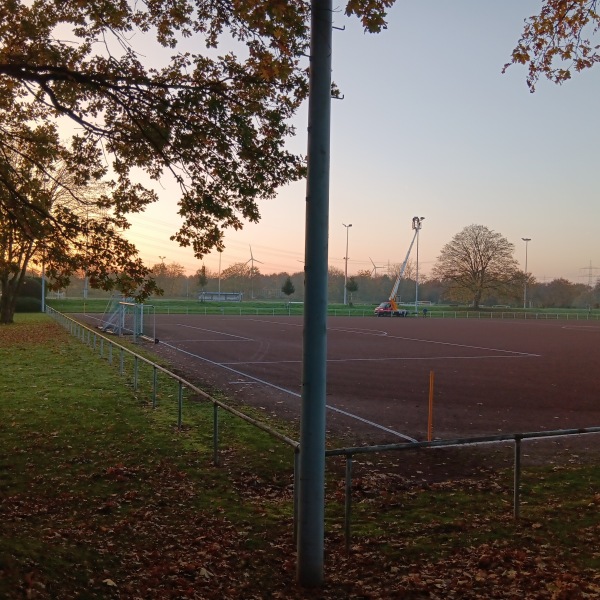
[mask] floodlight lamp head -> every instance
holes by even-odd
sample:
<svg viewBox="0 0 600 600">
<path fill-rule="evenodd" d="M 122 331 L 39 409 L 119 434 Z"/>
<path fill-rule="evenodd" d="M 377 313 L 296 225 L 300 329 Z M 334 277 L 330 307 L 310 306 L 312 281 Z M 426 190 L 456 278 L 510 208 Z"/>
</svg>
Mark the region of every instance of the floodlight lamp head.
<svg viewBox="0 0 600 600">
<path fill-rule="evenodd" d="M 531 238 L 520 238 L 524 241 L 527 242 L 531 241 Z"/>
</svg>

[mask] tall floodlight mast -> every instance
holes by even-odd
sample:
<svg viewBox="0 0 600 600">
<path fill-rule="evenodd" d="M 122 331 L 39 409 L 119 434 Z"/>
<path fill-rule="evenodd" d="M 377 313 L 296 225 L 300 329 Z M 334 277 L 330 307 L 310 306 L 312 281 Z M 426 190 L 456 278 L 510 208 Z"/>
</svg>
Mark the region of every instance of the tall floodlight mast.
<svg viewBox="0 0 600 600">
<path fill-rule="evenodd" d="M 344 305 L 347 305 L 347 277 L 348 255 L 348 236 L 349 228 L 352 227 L 352 223 L 347 225 L 342 223 L 346 230 L 346 251 L 344 259 L 345 259 L 345 263 L 344 286 Z"/>
<path fill-rule="evenodd" d="M 413 217 L 412 223 L 412 227 L 415 232 L 417 245 L 416 246 L 416 277 L 415 286 L 416 284 L 415 293 L 415 314 L 418 315 L 418 296 L 419 274 L 419 236 L 420 230 L 422 226 L 422 222 L 425 217 Z"/>
<path fill-rule="evenodd" d="M 307 169 L 305 248 L 305 283 L 301 417 L 298 479 L 299 485 L 297 555 L 297 576 L 299 584 L 306 587 L 322 586 L 324 574 L 325 431 L 326 397 L 328 245 L 331 100 L 332 36 L 332 0 L 311 0 Z"/>
<path fill-rule="evenodd" d="M 525 265 L 525 269 L 524 292 L 524 303 L 523 308 L 525 309 L 527 306 L 527 291 L 528 269 L 527 265 L 528 261 L 528 242 L 531 241 L 531 238 L 522 238 L 522 239 L 525 243 L 526 248 Z"/>
</svg>

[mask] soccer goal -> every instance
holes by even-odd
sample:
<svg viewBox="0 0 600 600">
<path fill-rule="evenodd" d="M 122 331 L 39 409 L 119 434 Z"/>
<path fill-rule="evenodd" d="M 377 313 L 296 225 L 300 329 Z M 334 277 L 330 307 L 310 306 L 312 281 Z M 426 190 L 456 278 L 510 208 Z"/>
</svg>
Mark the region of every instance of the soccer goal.
<svg viewBox="0 0 600 600">
<path fill-rule="evenodd" d="M 105 312 L 99 328 L 103 331 L 120 336 L 128 336 L 132 337 L 134 344 L 139 337 L 156 343 L 155 330 L 155 322 L 154 307 L 123 298 L 119 299 L 114 298 Z"/>
</svg>

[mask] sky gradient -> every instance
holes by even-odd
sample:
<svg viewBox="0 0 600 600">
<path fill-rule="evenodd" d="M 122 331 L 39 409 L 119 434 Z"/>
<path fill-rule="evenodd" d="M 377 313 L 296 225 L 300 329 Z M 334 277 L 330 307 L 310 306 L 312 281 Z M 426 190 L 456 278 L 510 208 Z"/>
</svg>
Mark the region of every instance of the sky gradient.
<svg viewBox="0 0 600 600">
<path fill-rule="evenodd" d="M 579 284 L 600 276 L 598 164 L 600 68 L 581 73 L 562 86 L 540 81 L 535 94 L 528 92 L 525 67 L 512 66 L 504 76 L 500 73 L 518 40 L 524 19 L 539 10 L 540 2 L 528 0 L 431 1 L 427 3 L 409 3 L 399 0 L 389 14 L 387 30 L 378 35 L 364 34 L 358 22 L 337 12 L 334 31 L 333 78 L 345 99 L 333 101 L 332 116 L 329 264 L 343 270 L 346 241 L 346 224 L 350 224 L 348 274 L 378 266 L 402 262 L 412 238 L 412 216 L 425 217 L 420 237 L 419 270 L 427 276 L 444 244 L 465 226 L 479 223 L 503 235 L 515 245 L 515 259 L 525 268 L 525 237 L 532 239 L 528 246 L 528 270 L 541 282 L 563 277 Z M 277 199 L 260 203 L 261 222 L 226 234 L 221 268 L 250 259 L 250 245 L 258 268 L 265 273 L 301 270 L 304 253 L 305 181 L 282 189 Z M 158 190 L 161 201 L 133 219 L 129 236 L 137 245 L 146 264 L 179 262 L 190 275 L 203 263 L 168 239 L 177 229 L 177 190 L 165 182 Z M 288 144 L 294 152 L 306 153 L 306 106 L 296 117 L 297 136 Z M 220 260 L 216 252 L 204 258 L 204 264 L 216 271 Z"/>
</svg>

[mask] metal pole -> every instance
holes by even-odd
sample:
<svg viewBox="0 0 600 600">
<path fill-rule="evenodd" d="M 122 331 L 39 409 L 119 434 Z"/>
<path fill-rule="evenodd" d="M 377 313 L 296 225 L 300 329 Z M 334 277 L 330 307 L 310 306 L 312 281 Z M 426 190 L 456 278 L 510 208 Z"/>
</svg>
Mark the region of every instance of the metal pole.
<svg viewBox="0 0 600 600">
<path fill-rule="evenodd" d="M 179 383 L 178 390 L 178 421 L 177 419 L 178 429 L 180 430 L 182 426 L 182 422 L 183 400 L 183 385 L 180 381 Z"/>
<path fill-rule="evenodd" d="M 220 297 L 221 291 L 221 256 L 222 254 L 220 250 L 219 253 L 219 262 L 218 281 L 218 287 L 219 297 L 219 301 L 221 301 L 221 295 Z"/>
<path fill-rule="evenodd" d="M 417 236 L 416 243 L 417 241 L 416 250 L 416 264 L 415 293 L 415 313 L 418 317 L 418 284 L 419 262 L 419 239 L 420 225 L 417 229 Z"/>
<path fill-rule="evenodd" d="M 328 237 L 330 149 L 332 38 L 332 0 L 311 0 L 311 32 L 309 82 L 306 222 L 305 261 L 305 306 L 304 321 L 299 483 L 299 516 L 297 577 L 300 585 L 307 587 L 322 586 L 324 572 L 324 504 L 326 388 Z"/>
<path fill-rule="evenodd" d="M 345 259 L 345 265 L 344 288 L 344 305 L 347 305 L 347 276 L 348 254 L 348 238 L 349 228 L 352 227 L 352 224 L 347 225 L 343 224 L 346 229 L 346 251 L 344 259 Z"/>
<path fill-rule="evenodd" d="M 157 404 L 157 368 L 154 364 L 153 369 L 153 386 L 152 399 L 152 403 L 153 409 L 155 409 Z"/>
<path fill-rule="evenodd" d="M 523 308 L 526 309 L 527 299 L 527 279 L 528 277 L 527 272 L 528 266 L 527 268 L 528 258 L 528 242 L 531 241 L 531 238 L 522 238 L 523 241 L 525 241 L 526 247 L 525 271 L 524 292 L 524 303 Z"/>
<path fill-rule="evenodd" d="M 219 423 L 218 419 L 219 413 L 218 411 L 219 407 L 215 402 L 213 405 L 213 464 L 218 467 L 219 463 L 219 455 L 218 451 L 219 431 Z"/>
<path fill-rule="evenodd" d="M 413 217 L 412 223 L 413 229 L 416 229 L 415 233 L 417 245 L 416 250 L 416 278 L 415 285 L 416 283 L 415 294 L 415 313 L 418 317 L 418 285 L 419 263 L 419 238 L 420 230 L 422 226 L 422 222 L 425 217 Z M 408 254 L 407 259 L 408 261 Z M 409 251 L 410 254 L 410 248 Z"/>
<path fill-rule="evenodd" d="M 346 458 L 345 494 L 345 516 L 344 520 L 345 542 L 345 549 L 347 554 L 349 554 L 350 548 L 351 524 L 351 507 L 352 485 L 352 454 L 348 454 Z"/>
<path fill-rule="evenodd" d="M 513 511 L 515 520 L 518 520 L 520 516 L 520 492 L 521 470 L 521 437 L 515 437 L 514 460 L 514 502 Z"/>
<path fill-rule="evenodd" d="M 294 476 L 293 499 L 293 540 L 295 544 L 297 544 L 298 536 L 298 517 L 299 495 L 299 449 L 297 446 L 294 450 Z"/>
</svg>

